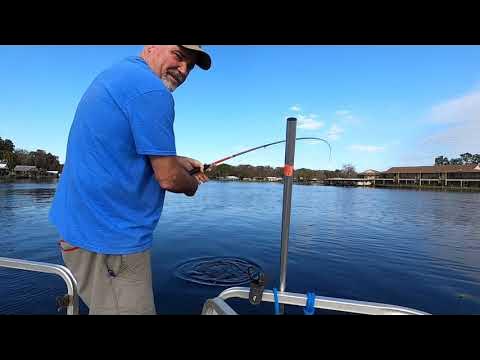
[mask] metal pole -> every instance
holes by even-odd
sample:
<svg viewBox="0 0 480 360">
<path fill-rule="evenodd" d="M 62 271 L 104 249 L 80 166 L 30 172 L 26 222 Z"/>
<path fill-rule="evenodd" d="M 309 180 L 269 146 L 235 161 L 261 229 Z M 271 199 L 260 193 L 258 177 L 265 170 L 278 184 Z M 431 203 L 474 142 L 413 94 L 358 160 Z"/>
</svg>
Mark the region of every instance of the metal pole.
<svg viewBox="0 0 480 360">
<path fill-rule="evenodd" d="M 288 245 L 291 208 L 291 202 L 293 179 L 296 132 L 297 118 L 287 118 L 287 124 L 285 154 L 284 179 L 283 201 L 282 218 L 281 248 L 280 271 L 280 292 L 284 292 L 286 287 L 286 275 L 287 267 Z M 281 311 L 283 314 L 283 306 L 281 306 Z"/>
</svg>

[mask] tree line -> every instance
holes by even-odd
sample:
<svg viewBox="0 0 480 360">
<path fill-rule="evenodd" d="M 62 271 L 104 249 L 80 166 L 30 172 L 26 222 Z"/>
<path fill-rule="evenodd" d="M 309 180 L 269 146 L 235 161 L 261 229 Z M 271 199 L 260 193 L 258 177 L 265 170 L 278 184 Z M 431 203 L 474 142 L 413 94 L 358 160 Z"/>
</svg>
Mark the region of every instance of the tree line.
<svg viewBox="0 0 480 360">
<path fill-rule="evenodd" d="M 16 149 L 12 140 L 8 139 L 3 140 L 0 136 L 0 161 L 6 161 L 9 169 L 14 169 L 18 165 L 24 165 L 35 166 L 40 169 L 51 171 L 61 171 L 63 166 L 59 163 L 58 157 L 44 150 L 38 149 L 35 151 L 30 151 L 23 149 Z"/>
<path fill-rule="evenodd" d="M 435 165 L 458 165 L 479 164 L 480 162 L 480 154 L 472 154 L 467 152 L 467 153 L 460 154 L 460 158 L 453 158 L 449 160 L 447 157 L 443 156 L 439 156 L 435 158 Z"/>
<path fill-rule="evenodd" d="M 207 174 L 210 178 L 214 179 L 229 176 L 235 176 L 241 178 L 239 179 L 250 178 L 283 177 L 283 167 L 260 166 L 244 165 L 233 166 L 226 164 L 221 164 L 211 169 Z M 333 177 L 356 177 L 357 175 L 354 165 L 346 164 L 341 169 L 337 169 L 333 171 L 325 170 L 315 170 L 304 168 L 296 169 L 294 175 L 296 180 L 310 181 L 314 179 L 321 180 Z"/>
<path fill-rule="evenodd" d="M 6 161 L 9 169 L 13 169 L 16 165 L 23 165 L 36 166 L 37 168 L 52 171 L 62 171 L 63 166 L 59 161 L 57 156 L 40 149 L 33 151 L 28 151 L 24 149 L 16 149 L 12 140 L 8 139 L 3 140 L 0 136 L 0 161 Z M 228 176 L 235 176 L 241 178 L 252 178 L 283 177 L 283 167 L 260 166 L 244 165 L 233 166 L 226 164 L 222 164 L 214 167 L 208 172 L 208 176 L 213 179 Z M 337 169 L 333 171 L 325 170 L 314 170 L 305 168 L 295 169 L 295 178 L 298 180 L 310 181 L 313 179 L 322 180 L 333 177 L 356 177 L 357 175 L 355 168 L 352 164 L 344 164 L 341 169 Z"/>
</svg>

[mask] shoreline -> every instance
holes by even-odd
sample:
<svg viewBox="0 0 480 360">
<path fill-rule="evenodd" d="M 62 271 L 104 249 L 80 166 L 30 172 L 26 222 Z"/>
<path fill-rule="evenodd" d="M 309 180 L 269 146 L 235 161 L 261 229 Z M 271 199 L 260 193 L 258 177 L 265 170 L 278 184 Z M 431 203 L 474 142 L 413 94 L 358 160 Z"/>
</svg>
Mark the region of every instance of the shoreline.
<svg viewBox="0 0 480 360">
<path fill-rule="evenodd" d="M 466 192 L 471 193 L 480 192 L 480 187 L 476 188 L 450 186 L 446 187 L 434 186 L 402 185 L 381 185 L 359 186 L 354 186 L 348 185 L 344 186 L 340 185 L 328 185 L 318 182 L 295 181 L 293 185 L 312 186 L 346 187 L 349 188 L 372 188 L 409 190 L 424 191 L 459 192 Z M 0 183 L 35 183 L 54 182 L 58 182 L 59 178 L 55 177 L 20 178 L 10 177 L 0 177 Z M 283 181 L 269 181 L 253 180 L 249 181 L 216 179 L 209 179 L 213 182 L 230 183 L 262 183 L 283 184 Z"/>
<path fill-rule="evenodd" d="M 346 186 L 338 185 L 330 185 L 324 184 L 320 182 L 316 182 L 294 181 L 294 185 L 313 186 L 345 187 L 350 188 L 380 188 L 391 189 L 414 190 L 439 191 L 446 192 L 480 192 L 480 187 L 474 188 L 450 186 L 446 187 L 434 186 L 429 186 L 425 185 L 421 186 L 415 185 L 380 185 L 360 186 L 344 185 Z M 283 181 L 258 181 L 260 180 L 252 181 L 232 180 L 214 179 L 209 180 L 212 181 L 227 183 L 229 182 L 240 183 L 272 183 L 283 184 Z"/>
</svg>

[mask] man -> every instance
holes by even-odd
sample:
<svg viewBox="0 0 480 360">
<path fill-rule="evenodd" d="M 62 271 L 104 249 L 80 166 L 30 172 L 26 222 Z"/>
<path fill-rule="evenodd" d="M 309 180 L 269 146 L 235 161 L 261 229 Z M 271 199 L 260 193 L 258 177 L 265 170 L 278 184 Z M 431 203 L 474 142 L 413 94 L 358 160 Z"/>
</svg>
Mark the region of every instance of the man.
<svg viewBox="0 0 480 360">
<path fill-rule="evenodd" d="M 193 196 L 200 184 L 208 180 L 199 161 L 176 155 L 174 131 L 174 101 L 171 93 L 184 82 L 195 65 L 207 71 L 211 65 L 210 56 L 198 45 L 146 45 L 140 56 L 127 58 L 98 75 L 80 100 L 69 134 L 65 164 L 50 212 L 50 219 L 62 236 L 60 243 L 63 260 L 77 280 L 80 296 L 88 307 L 90 314 L 156 314 L 153 296 L 150 255 L 154 229 L 159 221 L 166 191 Z M 198 166 L 201 171 L 193 176 L 188 171 Z"/>
</svg>

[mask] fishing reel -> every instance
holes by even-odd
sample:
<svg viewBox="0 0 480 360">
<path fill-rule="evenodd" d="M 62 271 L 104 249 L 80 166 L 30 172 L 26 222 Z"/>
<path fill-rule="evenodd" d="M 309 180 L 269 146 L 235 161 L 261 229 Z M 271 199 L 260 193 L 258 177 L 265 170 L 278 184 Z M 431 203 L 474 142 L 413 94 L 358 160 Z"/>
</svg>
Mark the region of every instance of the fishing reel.
<svg viewBox="0 0 480 360">
<path fill-rule="evenodd" d="M 263 272 L 259 272 L 256 277 L 250 276 L 251 279 L 249 297 L 249 302 L 253 305 L 258 305 L 261 303 L 264 290 L 265 286 L 265 276 Z"/>
</svg>

